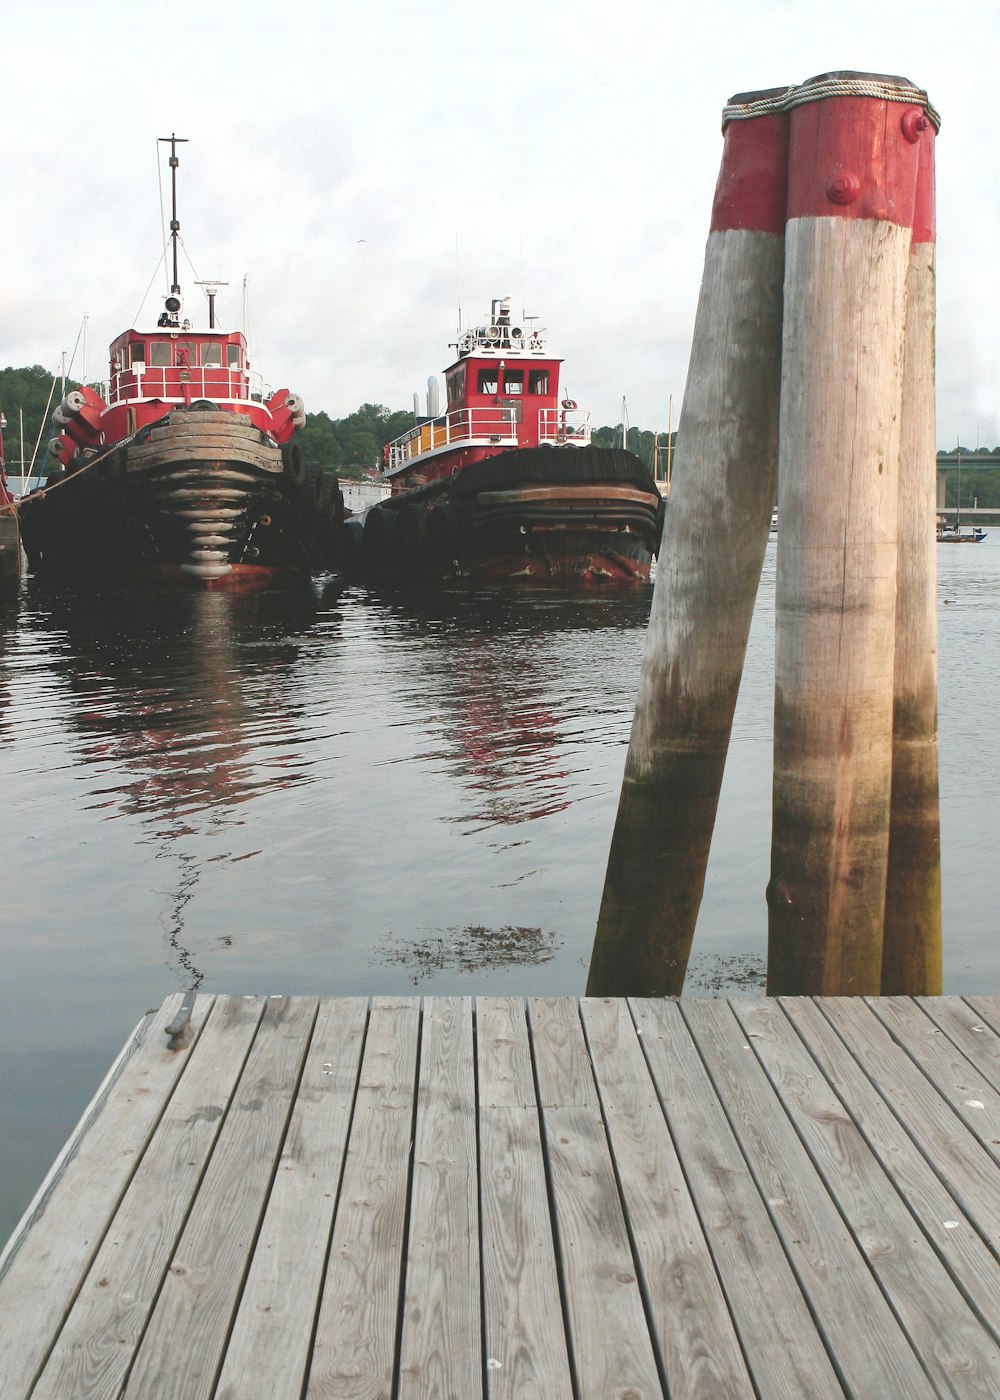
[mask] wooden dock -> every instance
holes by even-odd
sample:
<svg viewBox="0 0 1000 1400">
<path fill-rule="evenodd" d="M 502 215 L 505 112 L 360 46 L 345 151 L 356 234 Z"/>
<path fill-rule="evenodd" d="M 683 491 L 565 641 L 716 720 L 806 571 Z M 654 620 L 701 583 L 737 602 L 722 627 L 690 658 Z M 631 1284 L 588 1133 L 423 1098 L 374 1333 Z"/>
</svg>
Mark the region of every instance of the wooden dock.
<svg viewBox="0 0 1000 1400">
<path fill-rule="evenodd" d="M 0 1259 L 0 1397 L 7 1400 L 325 1397 L 389 1400 L 637 1400 L 655 1397 L 899 1400 L 1000 1395 L 1000 998 L 655 1000 L 197 997 L 187 1046 L 170 1051 L 164 1032 L 180 1001 L 173 997 L 138 1026 Z"/>
</svg>

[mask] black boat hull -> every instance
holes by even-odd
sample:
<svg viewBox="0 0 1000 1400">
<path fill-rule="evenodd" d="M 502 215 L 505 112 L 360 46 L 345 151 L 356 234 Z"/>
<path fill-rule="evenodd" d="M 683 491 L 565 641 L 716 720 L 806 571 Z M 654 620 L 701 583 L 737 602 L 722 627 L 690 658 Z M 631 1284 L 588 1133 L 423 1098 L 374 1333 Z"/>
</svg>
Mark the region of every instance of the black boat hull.
<svg viewBox="0 0 1000 1400">
<path fill-rule="evenodd" d="M 243 416 L 206 406 L 175 410 L 115 449 L 74 459 L 69 472 L 49 475 L 44 489 L 30 493 L 19 504 L 22 539 L 31 569 L 37 572 L 102 576 L 117 574 L 176 574 L 211 586 L 235 578 L 276 572 L 307 573 L 336 564 L 344 517 L 343 498 L 336 477 L 305 461 L 295 443 L 282 448 Z"/>
<path fill-rule="evenodd" d="M 649 472 L 630 452 L 589 447 L 521 449 L 501 452 L 461 469 L 455 476 L 398 493 L 367 511 L 363 528 L 348 524 L 359 569 L 378 576 L 439 578 L 454 574 L 484 582 L 577 582 L 601 584 L 647 580 L 662 528 L 663 500 Z"/>
</svg>

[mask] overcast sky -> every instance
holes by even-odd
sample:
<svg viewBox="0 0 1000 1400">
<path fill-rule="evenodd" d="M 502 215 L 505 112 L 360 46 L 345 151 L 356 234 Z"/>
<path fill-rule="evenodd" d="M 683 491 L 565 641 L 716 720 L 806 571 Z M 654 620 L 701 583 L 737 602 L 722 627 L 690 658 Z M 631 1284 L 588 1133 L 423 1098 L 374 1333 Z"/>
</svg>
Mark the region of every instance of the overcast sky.
<svg viewBox="0 0 1000 1400">
<path fill-rule="evenodd" d="M 993 0 L 841 0 L 836 6 L 804 0 L 529 0 L 405 3 L 401 0 L 245 0 L 240 4 L 6 0 L 3 26 L 4 120 L 0 365 L 40 364 L 53 371 L 89 316 L 89 376 L 101 376 L 109 340 L 133 321 L 163 249 L 156 139 L 173 131 L 190 140 L 181 150 L 180 209 L 185 312 L 204 325 L 205 307 L 193 277 L 226 279 L 222 317 L 238 327 L 244 277 L 249 290 L 253 352 L 268 381 L 302 393 L 308 410 L 344 416 L 365 400 L 403 409 L 450 360 L 460 301 L 466 325 L 479 320 L 502 294 L 549 330 L 550 348 L 565 359 L 563 387 L 600 424 L 619 421 L 623 396 L 633 425 L 666 428 L 670 395 L 677 426 L 720 148 L 720 108 L 736 91 L 784 85 L 836 68 L 900 74 L 927 90 L 944 121 L 938 143 L 938 442 L 1000 445 L 1000 187 L 996 103 L 1000 8 Z M 140 320 L 154 322 L 164 289 L 161 273 Z"/>
</svg>

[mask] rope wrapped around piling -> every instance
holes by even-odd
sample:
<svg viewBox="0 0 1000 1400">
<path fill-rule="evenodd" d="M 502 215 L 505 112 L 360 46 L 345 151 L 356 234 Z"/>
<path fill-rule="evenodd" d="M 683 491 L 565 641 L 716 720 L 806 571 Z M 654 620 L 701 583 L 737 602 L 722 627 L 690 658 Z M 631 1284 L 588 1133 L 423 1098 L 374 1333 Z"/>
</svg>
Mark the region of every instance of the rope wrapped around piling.
<svg viewBox="0 0 1000 1400">
<path fill-rule="evenodd" d="M 735 94 L 723 108 L 722 117 L 723 130 L 730 121 L 751 119 L 769 114 L 787 112 L 798 106 L 835 97 L 866 97 L 921 107 L 937 132 L 941 125 L 940 115 L 930 102 L 926 91 L 917 87 L 904 78 L 881 75 L 844 72 L 834 72 L 820 75 L 802 84 L 762 91 Z"/>
</svg>

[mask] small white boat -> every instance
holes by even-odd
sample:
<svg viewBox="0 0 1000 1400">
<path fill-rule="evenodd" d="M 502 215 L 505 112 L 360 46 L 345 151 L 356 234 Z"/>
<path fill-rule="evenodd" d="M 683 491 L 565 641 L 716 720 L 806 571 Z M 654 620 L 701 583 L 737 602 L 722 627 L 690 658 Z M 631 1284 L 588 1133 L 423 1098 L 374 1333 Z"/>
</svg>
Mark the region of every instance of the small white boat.
<svg viewBox="0 0 1000 1400">
<path fill-rule="evenodd" d="M 964 526 L 958 523 L 940 524 L 937 528 L 936 537 L 938 542 L 965 543 L 980 543 L 986 538 L 986 533 L 979 525 L 969 526 Z"/>
</svg>

